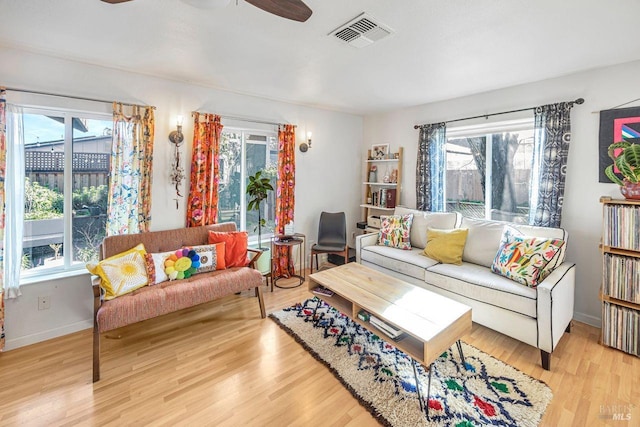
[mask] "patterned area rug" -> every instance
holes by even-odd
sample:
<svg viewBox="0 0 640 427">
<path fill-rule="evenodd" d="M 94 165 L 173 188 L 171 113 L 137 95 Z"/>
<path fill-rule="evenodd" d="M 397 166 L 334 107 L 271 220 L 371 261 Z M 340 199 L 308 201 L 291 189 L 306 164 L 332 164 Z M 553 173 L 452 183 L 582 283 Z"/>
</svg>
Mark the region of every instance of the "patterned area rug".
<svg viewBox="0 0 640 427">
<path fill-rule="evenodd" d="M 269 316 L 275 321 L 318 360 L 324 363 L 345 386 L 384 426 L 448 426 L 465 427 L 491 425 L 510 426 L 537 426 L 552 397 L 552 392 L 548 386 L 466 343 L 462 344 L 467 369 L 463 368 L 456 346 L 439 356 L 433 367 L 429 405 L 430 422 L 420 410 L 411 360 L 408 356 L 317 298 L 312 298 L 300 304 L 273 313 Z M 425 399 L 429 372 L 418 363 L 419 382 Z"/>
</svg>

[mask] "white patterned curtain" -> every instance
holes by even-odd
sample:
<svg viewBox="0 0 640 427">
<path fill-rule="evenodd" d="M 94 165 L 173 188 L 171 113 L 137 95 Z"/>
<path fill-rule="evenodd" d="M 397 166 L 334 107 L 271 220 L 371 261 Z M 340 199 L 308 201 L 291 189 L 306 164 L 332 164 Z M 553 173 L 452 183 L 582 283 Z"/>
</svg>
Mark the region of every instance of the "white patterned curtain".
<svg viewBox="0 0 640 427">
<path fill-rule="evenodd" d="M 5 193 L 5 216 L 4 245 L 7 249 L 4 253 L 3 275 L 4 279 L 4 299 L 16 298 L 21 295 L 20 288 L 20 277 L 22 261 L 24 212 L 25 152 L 22 108 L 7 103 L 6 114 L 6 160 Z"/>
<path fill-rule="evenodd" d="M 416 209 L 428 211 L 440 212 L 445 210 L 445 201 L 444 190 L 446 167 L 445 145 L 446 143 L 446 123 L 437 123 L 420 126 L 420 129 L 416 171 Z"/>
<path fill-rule="evenodd" d="M 530 212 L 529 223 L 533 225 L 551 227 L 560 227 L 565 185 L 567 160 L 571 136 L 570 111 L 575 102 L 562 102 L 538 107 L 534 110 L 535 118 L 533 163 L 530 196 Z"/>
<path fill-rule="evenodd" d="M 133 106 L 132 115 L 126 116 L 123 112 L 123 105 L 114 103 L 113 115 L 114 119 L 110 177 L 110 184 L 107 221 L 107 235 L 129 234 L 148 231 L 151 218 L 151 188 L 154 133 L 154 116 L 153 107 L 147 107 Z M 140 110 L 144 110 L 143 116 Z"/>
</svg>

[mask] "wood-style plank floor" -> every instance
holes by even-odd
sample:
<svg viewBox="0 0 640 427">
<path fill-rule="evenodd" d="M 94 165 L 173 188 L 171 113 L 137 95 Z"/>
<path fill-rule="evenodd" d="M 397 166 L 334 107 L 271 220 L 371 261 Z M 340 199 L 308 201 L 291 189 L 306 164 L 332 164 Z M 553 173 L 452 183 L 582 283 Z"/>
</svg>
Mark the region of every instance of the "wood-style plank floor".
<svg viewBox="0 0 640 427">
<path fill-rule="evenodd" d="M 74 425 L 302 426 L 367 426 L 378 424 L 328 370 L 311 356 L 271 320 L 260 318 L 257 300 L 249 291 L 194 308 L 109 332 L 102 338 L 102 379 L 93 385 L 91 370 L 92 333 L 88 330 L 0 354 L 0 425 L 70 426 Z M 526 373 L 547 383 L 553 389 L 554 397 L 542 420 L 544 426 L 640 425 L 640 358 L 598 345 L 599 329 L 574 321 L 571 334 L 565 335 L 552 357 L 552 371 L 541 369 L 538 350 L 476 324 L 464 340 Z M 294 289 L 277 289 L 272 293 L 265 290 L 265 300 L 268 312 L 289 306 L 310 296 L 305 285 Z M 612 420 L 614 413 L 618 417 L 631 417 L 629 421 Z"/>
</svg>

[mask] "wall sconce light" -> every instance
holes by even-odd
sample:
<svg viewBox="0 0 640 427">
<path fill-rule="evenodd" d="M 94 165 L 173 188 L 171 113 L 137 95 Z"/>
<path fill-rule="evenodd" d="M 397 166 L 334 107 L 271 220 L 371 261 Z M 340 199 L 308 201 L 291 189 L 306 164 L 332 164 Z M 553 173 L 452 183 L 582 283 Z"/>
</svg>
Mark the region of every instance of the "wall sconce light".
<svg viewBox="0 0 640 427">
<path fill-rule="evenodd" d="M 182 131 L 182 128 L 183 116 L 177 116 L 176 121 L 177 123 L 176 130 L 172 131 L 169 135 L 169 139 L 174 145 L 178 146 L 183 142 L 184 138 Z"/>
<path fill-rule="evenodd" d="M 184 136 L 182 132 L 182 128 L 183 116 L 177 116 L 176 130 L 172 131 L 169 135 L 169 140 L 174 146 L 174 158 L 172 164 L 172 170 L 170 176 L 171 182 L 175 184 L 176 192 L 178 197 L 183 197 L 180 191 L 180 186 L 184 178 L 185 178 L 184 171 L 180 164 L 180 153 L 179 148 L 182 144 L 184 140 Z M 176 198 L 176 210 L 178 207 L 178 202 Z"/>
<path fill-rule="evenodd" d="M 308 131 L 310 132 L 307 132 L 307 142 L 304 142 L 300 144 L 299 148 L 301 152 L 306 152 L 311 148 L 312 140 L 312 132 Z"/>
</svg>

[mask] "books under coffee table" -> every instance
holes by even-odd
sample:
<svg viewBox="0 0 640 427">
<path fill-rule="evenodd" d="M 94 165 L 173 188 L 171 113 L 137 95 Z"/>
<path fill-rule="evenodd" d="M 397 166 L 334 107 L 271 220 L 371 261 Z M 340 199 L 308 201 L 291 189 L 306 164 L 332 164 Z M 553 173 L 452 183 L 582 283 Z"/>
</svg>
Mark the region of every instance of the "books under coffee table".
<svg viewBox="0 0 640 427">
<path fill-rule="evenodd" d="M 317 296 L 361 325 L 379 335 L 388 337 L 394 341 L 394 345 L 412 357 L 416 361 L 427 367 L 455 343 L 462 359 L 463 355 L 459 339 L 471 330 L 471 308 L 463 304 L 396 278 L 356 263 L 351 263 L 309 275 L 309 290 L 313 292 L 318 286 L 334 292 L 331 296 L 316 293 Z M 417 389 L 420 397 L 420 388 L 418 384 Z M 428 402 L 430 384 L 427 391 Z M 429 384 L 431 376 L 429 369 Z M 428 405 L 426 411 L 428 419 Z M 373 318 L 377 319 L 375 324 Z"/>
</svg>

